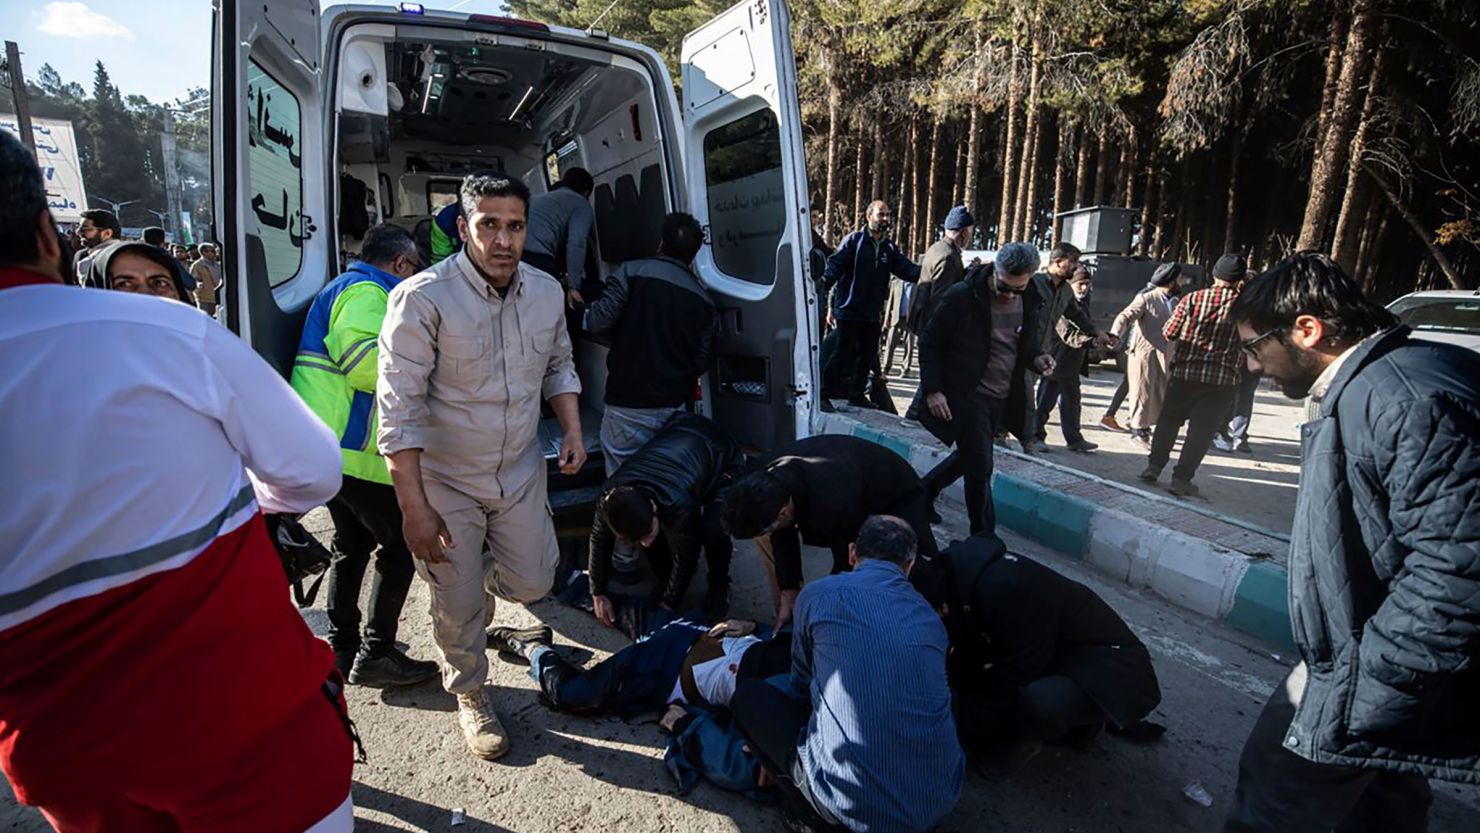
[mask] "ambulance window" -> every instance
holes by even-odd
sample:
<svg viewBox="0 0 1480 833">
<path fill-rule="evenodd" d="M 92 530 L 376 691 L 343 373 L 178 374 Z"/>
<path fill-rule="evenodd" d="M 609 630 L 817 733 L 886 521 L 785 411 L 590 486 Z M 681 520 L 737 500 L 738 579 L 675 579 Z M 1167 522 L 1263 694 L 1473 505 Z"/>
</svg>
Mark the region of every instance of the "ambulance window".
<svg viewBox="0 0 1480 833">
<path fill-rule="evenodd" d="M 786 225 L 781 138 L 774 112 L 768 107 L 721 126 L 706 134 L 703 145 L 711 248 L 716 266 L 727 275 L 756 284 L 769 285 L 775 282 L 776 252 Z"/>
<path fill-rule="evenodd" d="M 303 246 L 301 113 L 298 99 L 255 61 L 249 60 L 247 73 L 248 127 L 248 184 L 252 209 L 265 254 L 269 284 L 274 287 L 284 284 L 298 274 L 302 262 Z"/>
</svg>

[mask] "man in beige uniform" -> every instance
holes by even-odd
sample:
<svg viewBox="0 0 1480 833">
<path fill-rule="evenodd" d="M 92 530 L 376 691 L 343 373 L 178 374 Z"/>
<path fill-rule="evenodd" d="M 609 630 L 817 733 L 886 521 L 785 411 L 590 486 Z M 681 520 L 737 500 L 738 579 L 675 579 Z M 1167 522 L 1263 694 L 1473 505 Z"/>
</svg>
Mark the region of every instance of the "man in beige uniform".
<svg viewBox="0 0 1480 833">
<path fill-rule="evenodd" d="M 498 175 L 472 175 L 461 184 L 459 230 L 464 250 L 395 286 L 380 335 L 379 448 L 387 459 L 403 517 L 404 538 L 431 589 L 435 639 L 445 659 L 443 686 L 457 697 L 459 722 L 471 751 L 490 761 L 508 752 L 508 739 L 483 689 L 488 673 L 485 628 L 493 620 L 494 595 L 525 604 L 544 597 L 552 585 L 558 554 L 547 502 L 545 462 L 536 440 L 541 396 L 550 401 L 564 432 L 559 461 L 563 472 L 574 473 L 586 462 L 577 405 L 580 388 L 566 328 L 563 288 L 549 275 L 520 262 L 526 232 L 529 191 L 521 182 Z"/>
</svg>

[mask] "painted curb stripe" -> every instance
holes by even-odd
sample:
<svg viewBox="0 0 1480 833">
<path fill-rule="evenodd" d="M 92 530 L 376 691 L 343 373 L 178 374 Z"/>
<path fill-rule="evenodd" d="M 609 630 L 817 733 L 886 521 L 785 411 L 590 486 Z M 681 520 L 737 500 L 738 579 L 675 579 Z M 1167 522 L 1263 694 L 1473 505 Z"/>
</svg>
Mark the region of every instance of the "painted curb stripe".
<svg viewBox="0 0 1480 833">
<path fill-rule="evenodd" d="M 1285 568 L 1206 542 L 1208 551 L 1224 551 L 1227 561 L 1216 584 L 1208 580 L 1195 595 L 1213 597 L 1195 603 L 1186 591 L 1199 580 L 1195 575 L 1182 575 L 1177 564 L 1157 564 L 1161 555 L 1178 556 L 1168 550 L 1169 538 L 1184 538 L 1183 534 L 1128 516 L 1106 524 L 1096 524 L 1093 519 L 1124 515 L 1034 481 L 1006 473 L 994 473 L 992 491 L 998 524 L 1076 560 L 1089 560 L 1098 570 L 1133 587 L 1146 587 L 1178 606 L 1223 622 L 1236 630 L 1288 649 L 1294 649 L 1288 609 L 1288 576 Z M 828 414 L 821 420 L 822 433 L 849 434 L 892 449 L 919 469 L 924 462 L 932 465 L 942 456 L 923 444 L 914 444 L 845 416 Z M 1099 540 L 1109 526 L 1119 527 L 1113 539 Z M 1144 563 L 1138 562 L 1127 549 L 1152 557 Z M 1216 606 L 1216 611 L 1198 609 Z"/>
</svg>

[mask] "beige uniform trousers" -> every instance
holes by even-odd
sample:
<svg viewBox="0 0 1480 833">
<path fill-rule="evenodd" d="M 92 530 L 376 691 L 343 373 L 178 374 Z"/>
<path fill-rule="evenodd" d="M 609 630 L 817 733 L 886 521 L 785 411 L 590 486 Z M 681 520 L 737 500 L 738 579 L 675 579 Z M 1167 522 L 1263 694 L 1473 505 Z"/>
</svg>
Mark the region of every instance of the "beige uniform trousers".
<svg viewBox="0 0 1480 833">
<path fill-rule="evenodd" d="M 442 518 L 453 542 L 445 563 L 432 564 L 416 559 L 417 573 L 430 585 L 434 638 L 444 657 L 443 682 L 446 690 L 455 694 L 476 691 L 488 677 L 485 628 L 494 620 L 495 597 L 526 604 L 542 599 L 552 587 L 558 560 L 558 547 L 547 499 L 547 473 L 542 465 L 523 487 L 501 500 L 479 500 L 428 477 L 423 483 L 430 503 Z"/>
</svg>

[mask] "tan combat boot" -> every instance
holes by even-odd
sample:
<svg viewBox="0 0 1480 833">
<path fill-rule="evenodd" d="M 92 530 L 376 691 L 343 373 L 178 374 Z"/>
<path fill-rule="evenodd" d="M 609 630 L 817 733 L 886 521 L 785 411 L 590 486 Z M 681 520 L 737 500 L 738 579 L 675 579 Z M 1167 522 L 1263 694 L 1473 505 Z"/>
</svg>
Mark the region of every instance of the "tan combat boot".
<svg viewBox="0 0 1480 833">
<path fill-rule="evenodd" d="M 474 755 L 489 761 L 495 760 L 506 754 L 509 749 L 508 737 L 486 695 L 485 689 L 480 687 L 475 691 L 457 695 L 458 709 L 458 721 L 468 746 Z"/>
</svg>

